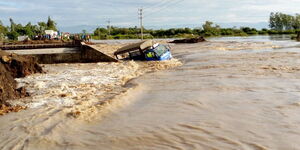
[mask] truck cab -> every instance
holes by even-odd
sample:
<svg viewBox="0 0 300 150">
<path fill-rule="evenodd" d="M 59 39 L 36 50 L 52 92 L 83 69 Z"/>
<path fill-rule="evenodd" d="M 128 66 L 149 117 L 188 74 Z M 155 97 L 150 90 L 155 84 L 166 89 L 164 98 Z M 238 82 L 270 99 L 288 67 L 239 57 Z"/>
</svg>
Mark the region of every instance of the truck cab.
<svg viewBox="0 0 300 150">
<path fill-rule="evenodd" d="M 157 61 L 170 60 L 172 57 L 170 50 L 170 48 L 164 45 L 158 44 L 156 44 L 152 46 L 154 47 L 149 49 L 144 52 L 145 54 L 145 59 L 148 61 Z"/>
<path fill-rule="evenodd" d="M 121 55 L 123 59 L 143 60 L 150 61 L 159 61 L 168 60 L 172 59 L 171 51 L 169 46 L 163 45 L 158 43 L 154 44 L 155 43 L 151 40 L 147 40 L 149 41 L 143 41 L 138 43 L 134 43 L 129 45 L 127 45 L 117 50 L 114 54 L 118 60 L 120 55 Z"/>
</svg>

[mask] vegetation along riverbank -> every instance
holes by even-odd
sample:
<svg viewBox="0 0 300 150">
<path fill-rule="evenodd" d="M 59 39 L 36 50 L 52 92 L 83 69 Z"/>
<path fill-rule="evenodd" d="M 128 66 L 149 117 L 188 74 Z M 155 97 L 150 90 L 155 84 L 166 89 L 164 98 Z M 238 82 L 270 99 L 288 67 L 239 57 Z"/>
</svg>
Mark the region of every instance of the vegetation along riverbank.
<svg viewBox="0 0 300 150">
<path fill-rule="evenodd" d="M 206 37 L 217 36 L 240 36 L 263 35 L 286 34 L 296 35 L 300 30 L 300 15 L 298 14 L 294 15 L 294 16 L 278 12 L 275 13 L 271 12 L 269 19 L 269 28 L 258 29 L 249 27 L 241 27 L 223 28 L 215 23 L 210 21 L 206 21 L 201 27 L 191 28 L 181 28 L 159 29 L 149 29 L 143 28 L 144 34 L 144 39 L 163 38 L 188 38 L 202 36 Z M 42 34 L 44 30 L 58 30 L 56 22 L 49 17 L 46 22 L 39 22 L 35 25 L 30 22 L 25 25 L 15 23 L 11 17 L 10 20 L 10 26 L 6 26 L 2 24 L 0 19 L 0 41 L 18 40 L 18 36 L 27 36 L 31 39 L 38 35 Z M 95 29 L 93 33 L 89 33 L 85 30 L 82 31 L 82 33 L 71 33 L 74 35 L 80 35 L 78 36 L 89 34 L 94 40 L 107 39 L 137 39 L 141 37 L 140 33 L 141 27 L 122 27 L 112 26 L 110 27 L 100 27 Z"/>
</svg>

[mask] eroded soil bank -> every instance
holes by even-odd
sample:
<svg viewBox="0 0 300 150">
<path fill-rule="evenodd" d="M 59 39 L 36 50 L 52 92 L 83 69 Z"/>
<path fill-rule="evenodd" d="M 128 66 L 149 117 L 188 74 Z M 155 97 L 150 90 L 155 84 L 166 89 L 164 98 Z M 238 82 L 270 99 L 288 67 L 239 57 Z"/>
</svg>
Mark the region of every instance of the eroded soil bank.
<svg viewBox="0 0 300 150">
<path fill-rule="evenodd" d="M 11 107 L 8 106 L 11 106 L 7 102 L 7 100 L 12 99 L 16 100 L 16 99 L 24 97 L 29 96 L 24 87 L 17 87 L 17 83 L 14 78 L 19 78 L 27 76 L 36 73 L 40 73 L 42 72 L 42 68 L 37 64 L 36 60 L 32 57 L 27 57 L 21 56 L 14 54 L 9 54 L 0 50 L 0 115 L 7 113 L 11 111 L 18 111 L 23 108 L 21 107 L 15 107 L 15 109 Z"/>
</svg>

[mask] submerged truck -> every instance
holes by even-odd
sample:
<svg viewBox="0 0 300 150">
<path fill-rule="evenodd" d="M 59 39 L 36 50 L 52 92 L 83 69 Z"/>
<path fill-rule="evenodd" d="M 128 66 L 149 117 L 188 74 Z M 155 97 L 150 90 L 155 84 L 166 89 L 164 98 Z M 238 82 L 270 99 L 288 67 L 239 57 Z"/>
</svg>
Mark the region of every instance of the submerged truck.
<svg viewBox="0 0 300 150">
<path fill-rule="evenodd" d="M 117 59 L 127 59 L 140 60 L 155 61 L 159 61 L 168 60 L 172 59 L 172 55 L 169 46 L 163 45 L 159 43 L 155 43 L 151 40 L 146 40 L 148 41 L 144 41 L 137 43 L 131 44 L 123 47 L 117 50 L 114 54 Z"/>
</svg>

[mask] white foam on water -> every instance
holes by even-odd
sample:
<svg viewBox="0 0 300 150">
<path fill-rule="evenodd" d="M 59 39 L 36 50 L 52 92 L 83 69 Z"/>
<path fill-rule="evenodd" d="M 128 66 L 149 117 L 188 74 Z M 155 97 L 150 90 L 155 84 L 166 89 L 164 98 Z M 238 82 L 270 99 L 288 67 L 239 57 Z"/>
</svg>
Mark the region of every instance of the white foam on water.
<svg viewBox="0 0 300 150">
<path fill-rule="evenodd" d="M 69 64 L 65 64 L 45 65 L 46 74 L 36 74 L 23 78 L 17 79 L 19 86 L 25 86 L 31 97 L 24 99 L 27 107 L 34 108 L 46 105 L 51 103 L 51 105 L 68 106 L 79 102 L 83 100 L 86 101 L 90 99 L 101 99 L 96 97 L 101 97 L 102 93 L 107 91 L 112 92 L 115 88 L 119 88 L 129 80 L 138 76 L 146 72 L 165 69 L 182 64 L 176 59 L 170 61 L 156 62 L 135 62 L 133 61 L 117 63 L 113 63 Z"/>
</svg>

